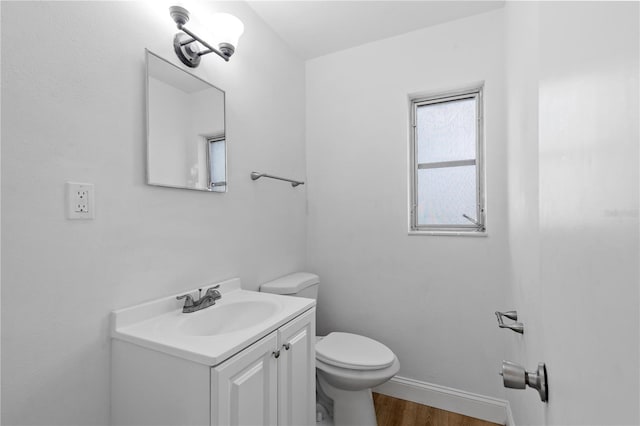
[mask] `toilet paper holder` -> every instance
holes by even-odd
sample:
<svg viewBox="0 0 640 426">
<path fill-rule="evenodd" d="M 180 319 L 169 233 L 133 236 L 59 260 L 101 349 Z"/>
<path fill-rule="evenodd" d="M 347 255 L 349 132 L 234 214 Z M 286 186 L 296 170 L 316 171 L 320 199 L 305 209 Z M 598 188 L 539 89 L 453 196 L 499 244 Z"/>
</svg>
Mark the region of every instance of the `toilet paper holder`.
<svg viewBox="0 0 640 426">
<path fill-rule="evenodd" d="M 536 372 L 527 372 L 524 367 L 509 361 L 503 361 L 502 366 L 502 370 L 499 374 L 503 377 L 504 386 L 508 388 L 519 389 L 525 389 L 528 384 L 528 386 L 537 390 L 543 403 L 548 401 L 548 384 L 546 367 L 544 363 L 539 363 Z"/>
</svg>

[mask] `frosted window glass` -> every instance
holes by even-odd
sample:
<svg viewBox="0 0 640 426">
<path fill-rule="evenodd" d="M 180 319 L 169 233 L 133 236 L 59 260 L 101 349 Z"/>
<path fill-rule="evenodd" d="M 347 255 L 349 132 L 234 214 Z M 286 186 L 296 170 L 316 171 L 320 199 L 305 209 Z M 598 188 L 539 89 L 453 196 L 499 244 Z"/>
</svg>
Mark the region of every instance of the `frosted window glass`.
<svg viewBox="0 0 640 426">
<path fill-rule="evenodd" d="M 416 113 L 416 134 L 418 163 L 426 163 L 461 160 L 476 159 L 476 99 L 464 99 L 458 100 L 418 106 Z"/>
<path fill-rule="evenodd" d="M 469 221 L 461 215 L 465 214 L 477 221 L 477 215 L 476 166 L 462 166 L 442 168 L 422 169 L 417 170 L 418 176 L 417 211 L 418 225 L 471 225 Z"/>
<path fill-rule="evenodd" d="M 210 177 L 212 182 L 224 182 L 226 179 L 226 169 L 225 140 L 219 140 L 221 141 L 209 142 Z M 225 186 L 215 186 L 210 189 L 217 192 L 225 192 Z"/>
</svg>

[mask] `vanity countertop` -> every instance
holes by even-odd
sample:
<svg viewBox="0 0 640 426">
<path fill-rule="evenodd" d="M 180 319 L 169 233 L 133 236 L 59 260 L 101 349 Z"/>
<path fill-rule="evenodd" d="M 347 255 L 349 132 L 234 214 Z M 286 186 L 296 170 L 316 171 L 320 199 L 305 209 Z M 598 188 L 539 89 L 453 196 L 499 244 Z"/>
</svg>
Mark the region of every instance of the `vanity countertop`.
<svg viewBox="0 0 640 426">
<path fill-rule="evenodd" d="M 210 366 L 218 365 L 249 345 L 272 332 L 299 315 L 315 306 L 315 300 L 303 298 L 251 291 L 241 289 L 240 280 L 236 278 L 220 283 L 219 291 L 223 296 L 214 305 L 192 313 L 182 313 L 183 301 L 178 301 L 175 295 L 111 312 L 111 334 L 113 338 Z M 187 293 L 197 294 L 197 289 Z"/>
</svg>

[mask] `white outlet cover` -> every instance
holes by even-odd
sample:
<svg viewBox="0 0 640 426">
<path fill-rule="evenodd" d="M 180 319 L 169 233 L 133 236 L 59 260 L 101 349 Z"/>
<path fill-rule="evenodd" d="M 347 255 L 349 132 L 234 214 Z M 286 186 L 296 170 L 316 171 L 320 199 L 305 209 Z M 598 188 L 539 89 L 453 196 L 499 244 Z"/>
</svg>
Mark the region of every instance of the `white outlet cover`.
<svg viewBox="0 0 640 426">
<path fill-rule="evenodd" d="M 93 184 L 89 183 L 66 182 L 66 211 L 68 219 L 95 219 L 95 192 Z"/>
</svg>

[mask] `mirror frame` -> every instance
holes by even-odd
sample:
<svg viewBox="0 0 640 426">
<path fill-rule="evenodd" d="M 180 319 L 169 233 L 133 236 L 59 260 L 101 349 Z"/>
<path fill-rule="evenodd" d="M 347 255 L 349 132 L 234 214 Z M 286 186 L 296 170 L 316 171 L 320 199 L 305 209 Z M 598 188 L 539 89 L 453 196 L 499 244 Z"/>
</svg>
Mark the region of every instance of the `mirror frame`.
<svg viewBox="0 0 640 426">
<path fill-rule="evenodd" d="M 228 190 L 229 185 L 228 172 L 228 151 L 227 130 L 226 92 L 217 86 L 202 78 L 177 65 L 155 53 L 150 50 L 145 48 L 145 104 L 146 136 L 146 184 L 150 186 L 164 187 L 178 189 L 184 189 L 198 191 L 225 194 Z M 225 144 L 224 160 L 225 168 L 225 181 L 224 192 L 212 187 L 209 181 L 209 188 L 201 188 L 155 183 L 150 183 L 150 125 L 149 102 L 150 95 L 149 91 L 150 87 L 149 80 L 149 61 L 150 55 L 183 72 L 218 90 L 222 93 L 223 101 L 223 116 Z M 206 150 L 207 156 L 207 181 L 211 180 L 211 167 L 209 155 L 209 147 L 207 142 Z"/>
</svg>

